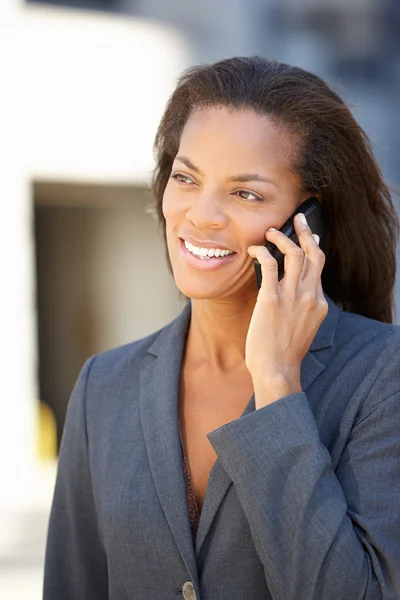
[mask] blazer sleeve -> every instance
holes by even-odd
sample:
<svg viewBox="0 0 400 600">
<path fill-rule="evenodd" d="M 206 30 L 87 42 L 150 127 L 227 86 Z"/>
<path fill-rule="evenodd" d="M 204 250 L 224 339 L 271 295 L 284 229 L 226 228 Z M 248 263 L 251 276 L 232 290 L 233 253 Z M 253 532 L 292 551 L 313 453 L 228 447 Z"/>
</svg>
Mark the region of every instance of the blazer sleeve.
<svg viewBox="0 0 400 600">
<path fill-rule="evenodd" d="M 393 390 L 399 382 L 398 363 L 395 359 L 389 386 L 382 380 L 375 387 L 391 394 L 387 397 L 379 398 L 363 410 L 352 430 L 337 468 L 333 470 L 331 456 L 320 440 L 316 422 L 304 392 L 288 396 L 228 424 L 209 434 L 208 438 L 235 487 L 250 528 L 257 552 L 263 564 L 267 582 L 274 600 L 398 600 L 400 596 L 400 393 Z"/>
<path fill-rule="evenodd" d="M 107 562 L 99 531 L 92 489 L 88 455 L 88 445 L 86 431 L 85 406 L 85 396 L 88 378 L 95 356 L 86 362 L 76 383 L 69 402 L 59 455 L 58 472 L 49 523 L 46 552 L 43 600 L 106 600 L 108 596 Z"/>
</svg>

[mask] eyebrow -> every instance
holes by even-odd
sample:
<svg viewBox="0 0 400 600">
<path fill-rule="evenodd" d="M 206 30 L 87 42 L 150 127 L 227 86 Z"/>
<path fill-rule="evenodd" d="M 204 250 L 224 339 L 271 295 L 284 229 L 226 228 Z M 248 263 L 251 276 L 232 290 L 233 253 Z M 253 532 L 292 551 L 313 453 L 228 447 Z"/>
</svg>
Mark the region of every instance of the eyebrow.
<svg viewBox="0 0 400 600">
<path fill-rule="evenodd" d="M 242 182 L 257 181 L 269 183 L 274 185 L 278 188 L 278 184 L 272 179 L 264 177 L 256 173 L 244 173 L 246 174 L 239 175 L 229 178 L 229 182 Z M 190 169 L 196 172 L 201 175 L 203 175 L 202 171 L 192 163 L 190 159 L 184 156 L 176 156 L 175 160 L 182 162 L 184 164 Z"/>
</svg>

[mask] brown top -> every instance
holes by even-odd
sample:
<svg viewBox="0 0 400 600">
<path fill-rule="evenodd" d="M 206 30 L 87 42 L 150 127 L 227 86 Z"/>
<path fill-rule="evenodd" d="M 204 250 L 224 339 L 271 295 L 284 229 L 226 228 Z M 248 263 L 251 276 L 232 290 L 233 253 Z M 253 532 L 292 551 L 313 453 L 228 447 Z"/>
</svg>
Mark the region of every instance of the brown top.
<svg viewBox="0 0 400 600">
<path fill-rule="evenodd" d="M 200 518 L 200 514 L 198 508 L 191 480 L 190 471 L 181 435 L 181 442 L 183 462 L 183 469 L 186 488 L 187 504 L 188 508 L 188 512 L 191 529 L 192 536 L 194 540 L 197 533 Z"/>
</svg>

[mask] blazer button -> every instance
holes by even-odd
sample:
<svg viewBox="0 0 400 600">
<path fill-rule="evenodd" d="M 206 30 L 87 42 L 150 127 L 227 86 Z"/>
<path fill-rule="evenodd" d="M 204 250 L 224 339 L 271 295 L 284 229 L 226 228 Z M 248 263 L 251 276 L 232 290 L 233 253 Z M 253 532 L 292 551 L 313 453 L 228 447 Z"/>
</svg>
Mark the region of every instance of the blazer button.
<svg viewBox="0 0 400 600">
<path fill-rule="evenodd" d="M 192 583 L 193 582 L 188 581 L 183 584 L 182 591 L 183 596 L 184 600 L 196 600 L 197 597 L 195 589 Z"/>
</svg>

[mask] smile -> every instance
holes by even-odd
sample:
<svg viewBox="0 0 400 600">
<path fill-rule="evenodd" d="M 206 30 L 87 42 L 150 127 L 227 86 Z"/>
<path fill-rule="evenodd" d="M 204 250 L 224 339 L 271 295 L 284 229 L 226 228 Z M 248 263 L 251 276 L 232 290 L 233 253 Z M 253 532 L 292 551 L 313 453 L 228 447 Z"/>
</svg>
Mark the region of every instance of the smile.
<svg viewBox="0 0 400 600">
<path fill-rule="evenodd" d="M 198 271 L 209 272 L 221 269 L 237 257 L 237 253 L 226 248 L 211 247 L 207 248 L 203 246 L 196 246 L 184 239 L 180 238 L 179 246 L 181 259 L 182 258 L 187 266 Z"/>
<path fill-rule="evenodd" d="M 193 255 L 201 259 L 210 259 L 216 257 L 216 258 L 223 257 L 230 255 L 234 253 L 233 251 L 220 248 L 210 248 L 198 247 L 185 240 L 184 239 L 184 244 L 187 250 Z"/>
</svg>

